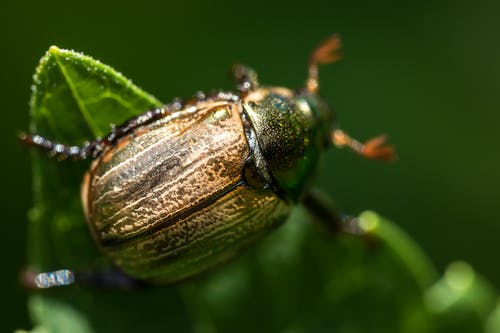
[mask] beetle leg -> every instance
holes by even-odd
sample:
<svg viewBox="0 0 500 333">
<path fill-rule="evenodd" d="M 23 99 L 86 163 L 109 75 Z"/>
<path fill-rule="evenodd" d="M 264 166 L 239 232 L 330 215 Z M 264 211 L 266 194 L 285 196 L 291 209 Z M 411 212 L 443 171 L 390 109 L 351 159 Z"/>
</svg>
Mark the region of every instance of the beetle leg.
<svg viewBox="0 0 500 333">
<path fill-rule="evenodd" d="M 98 157 L 105 147 L 115 144 L 118 140 L 131 133 L 138 128 L 149 124 L 164 117 L 170 113 L 182 110 L 186 105 L 180 98 L 176 98 L 173 102 L 162 107 L 152 109 L 130 119 L 119 126 L 112 126 L 111 132 L 103 138 L 98 138 L 92 141 L 84 143 L 82 146 L 72 146 L 58 142 L 53 141 L 47 138 L 34 134 L 33 135 L 21 133 L 20 137 L 20 141 L 25 144 L 46 152 L 52 157 L 62 160 L 70 159 L 75 160 L 81 160 Z M 209 98 L 233 102 L 239 100 L 238 96 L 230 92 L 218 91 L 213 94 Z M 196 101 L 204 100 L 207 98 L 203 92 L 197 92 L 191 101 L 186 103 L 195 105 Z"/>
<path fill-rule="evenodd" d="M 318 190 L 314 189 L 307 192 L 302 199 L 301 203 L 307 210 L 318 224 L 329 233 L 334 235 L 342 233 L 359 236 L 365 234 L 359 226 L 357 218 L 351 216 L 341 215 L 329 199 L 327 195 Z"/>
<path fill-rule="evenodd" d="M 24 286 L 31 289 L 44 289 L 56 287 L 67 286 L 75 284 L 82 286 L 101 288 L 134 289 L 140 287 L 147 286 L 146 282 L 132 278 L 116 268 L 100 271 L 76 272 L 66 269 L 55 271 L 39 273 L 37 274 L 30 270 L 24 271 L 21 276 L 21 281 Z"/>
<path fill-rule="evenodd" d="M 232 68 L 232 72 L 235 79 L 237 83 L 237 88 L 241 93 L 245 94 L 249 92 L 258 88 L 259 84 L 256 72 L 252 68 L 245 66 L 241 64 L 235 64 Z"/>
<path fill-rule="evenodd" d="M 52 157 L 55 157 L 61 160 L 69 159 L 80 160 L 93 156 L 95 151 L 102 151 L 103 147 L 101 139 L 97 139 L 91 142 L 87 142 L 81 146 L 72 146 L 52 141 L 46 138 L 36 134 L 32 135 L 21 133 L 22 134 L 18 137 L 23 144 L 34 147 L 47 153 Z"/>
<path fill-rule="evenodd" d="M 310 57 L 308 71 L 308 78 L 306 84 L 306 89 L 311 93 L 317 93 L 319 88 L 319 84 L 318 80 L 319 76 L 319 68 L 318 68 L 320 64 L 328 64 L 336 61 L 340 59 L 342 54 L 338 51 L 341 46 L 341 41 L 340 37 L 336 33 L 327 39 L 314 50 Z"/>
<path fill-rule="evenodd" d="M 180 110 L 183 106 L 181 101 L 174 101 L 173 103 L 161 108 L 156 108 L 148 111 L 138 116 L 132 118 L 119 126 L 113 126 L 111 132 L 103 138 L 98 138 L 92 141 L 84 143 L 82 146 L 72 146 L 52 141 L 44 137 L 37 135 L 30 135 L 22 133 L 20 137 L 21 142 L 29 146 L 32 146 L 48 153 L 51 157 L 55 157 L 62 160 L 68 159 L 79 160 L 83 160 L 87 158 L 96 158 L 103 151 L 105 147 L 114 144 L 121 138 L 129 134 L 137 128 L 151 123 L 163 117 L 170 112 Z"/>
<path fill-rule="evenodd" d="M 225 91 L 215 91 L 210 95 L 210 99 L 211 98 L 218 101 L 222 101 L 235 102 L 239 100 L 240 98 L 239 96 L 231 92 Z"/>
<path fill-rule="evenodd" d="M 338 147 L 347 147 L 362 156 L 369 159 L 376 159 L 384 161 L 394 161 L 397 157 L 394 146 L 385 144 L 387 138 L 385 135 L 381 135 L 368 140 L 364 144 L 351 137 L 343 131 L 339 129 L 337 129 L 332 132 L 332 142 Z"/>
</svg>

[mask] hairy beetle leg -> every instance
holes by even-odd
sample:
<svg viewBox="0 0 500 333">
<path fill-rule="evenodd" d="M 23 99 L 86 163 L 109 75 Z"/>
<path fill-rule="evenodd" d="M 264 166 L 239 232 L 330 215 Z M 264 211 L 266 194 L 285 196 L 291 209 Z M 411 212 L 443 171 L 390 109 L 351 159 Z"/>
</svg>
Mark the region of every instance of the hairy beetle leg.
<svg viewBox="0 0 500 333">
<path fill-rule="evenodd" d="M 66 159 L 81 160 L 88 158 L 96 158 L 103 150 L 106 146 L 111 145 L 124 136 L 129 134 L 137 128 L 148 124 L 157 120 L 165 116 L 173 108 L 181 108 L 183 103 L 175 102 L 167 107 L 157 108 L 150 110 L 130 119 L 118 127 L 113 126 L 111 131 L 105 138 L 98 138 L 92 141 L 84 143 L 82 146 L 71 146 L 58 142 L 54 142 L 44 137 L 37 135 L 30 135 L 23 133 L 20 136 L 21 142 L 29 146 L 32 146 L 46 152 L 51 156 L 62 160 Z"/>
<path fill-rule="evenodd" d="M 85 143 L 81 146 L 75 146 L 53 141 L 40 135 L 33 134 L 33 135 L 21 133 L 19 138 L 22 143 L 31 146 L 48 153 L 49 156 L 62 160 L 70 159 L 75 160 L 84 160 L 88 158 L 94 158 L 98 157 L 105 147 L 115 144 L 120 139 L 131 133 L 138 128 L 152 123 L 174 112 L 182 110 L 186 105 L 193 104 L 200 100 L 205 100 L 209 98 L 219 101 L 224 101 L 233 102 L 239 100 L 239 96 L 228 92 L 218 91 L 207 97 L 203 92 L 197 92 L 191 101 L 183 103 L 181 99 L 177 98 L 173 102 L 162 107 L 152 109 L 145 112 L 128 120 L 119 126 L 112 126 L 111 132 L 103 138 L 99 138 Z"/>
<path fill-rule="evenodd" d="M 55 271 L 36 273 L 30 270 L 23 271 L 21 275 L 21 283 L 26 287 L 32 289 L 43 289 L 66 286 L 76 284 L 81 286 L 85 286 L 99 288 L 134 289 L 148 285 L 143 281 L 135 279 L 115 268 L 111 268 L 106 270 L 94 271 L 76 272 L 68 269 L 64 269 Z"/>
<path fill-rule="evenodd" d="M 317 93 L 319 88 L 319 65 L 332 63 L 342 58 L 340 51 L 339 50 L 341 46 L 341 41 L 340 37 L 336 33 L 328 38 L 316 48 L 313 52 L 310 57 L 308 71 L 308 78 L 306 84 L 306 89 L 311 93 Z"/>
<path fill-rule="evenodd" d="M 368 140 L 364 144 L 351 137 L 343 131 L 339 129 L 337 129 L 332 132 L 332 141 L 338 148 L 347 147 L 351 149 L 351 150 L 364 157 L 370 159 L 375 159 L 389 162 L 397 159 L 394 146 L 385 144 L 387 139 L 386 135 L 381 135 Z"/>
<path fill-rule="evenodd" d="M 184 105 L 180 99 L 176 99 L 172 103 L 159 108 L 154 108 L 143 113 L 128 120 L 119 126 L 112 126 L 111 132 L 103 138 L 98 138 L 92 141 L 84 143 L 82 146 L 71 146 L 58 142 L 54 142 L 44 137 L 37 135 L 30 135 L 23 133 L 20 136 L 20 141 L 28 146 L 32 146 L 48 153 L 52 157 L 62 160 L 68 159 L 81 160 L 98 157 L 105 147 L 114 144 L 121 138 L 129 134 L 139 127 L 147 125 L 166 116 L 171 113 L 182 109 Z"/>
<path fill-rule="evenodd" d="M 92 157 L 97 147 L 101 145 L 101 140 L 96 140 L 86 143 L 82 146 L 72 146 L 52 141 L 39 135 L 30 135 L 22 132 L 19 136 L 21 143 L 38 149 L 47 153 L 50 157 L 54 157 L 63 160 L 67 159 L 82 160 L 88 157 Z"/>
</svg>

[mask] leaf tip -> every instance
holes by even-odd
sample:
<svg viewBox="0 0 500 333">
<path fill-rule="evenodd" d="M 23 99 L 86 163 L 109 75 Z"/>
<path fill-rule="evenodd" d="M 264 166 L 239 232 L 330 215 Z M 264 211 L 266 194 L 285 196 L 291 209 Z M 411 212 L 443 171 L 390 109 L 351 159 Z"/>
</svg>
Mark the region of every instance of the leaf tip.
<svg viewBox="0 0 500 333">
<path fill-rule="evenodd" d="M 50 45 L 48 52 L 49 50 L 49 53 L 54 55 L 59 53 L 60 49 L 60 48 L 54 45 L 52 45 L 51 47 Z"/>
<path fill-rule="evenodd" d="M 374 233 L 378 228 L 380 223 L 380 219 L 377 213 L 376 213 L 372 211 L 366 211 L 359 215 L 359 227 L 366 233 Z"/>
</svg>

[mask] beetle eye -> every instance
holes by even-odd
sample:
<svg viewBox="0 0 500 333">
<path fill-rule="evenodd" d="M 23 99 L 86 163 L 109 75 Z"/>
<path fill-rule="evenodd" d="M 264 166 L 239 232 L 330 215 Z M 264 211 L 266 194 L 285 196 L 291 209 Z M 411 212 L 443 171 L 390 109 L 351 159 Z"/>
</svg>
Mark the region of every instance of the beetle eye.
<svg viewBox="0 0 500 333">
<path fill-rule="evenodd" d="M 253 157 L 248 157 L 245 163 L 243 174 L 243 180 L 247 186 L 257 189 L 262 189 L 267 187 L 267 183 L 265 179 L 259 171 Z"/>
</svg>

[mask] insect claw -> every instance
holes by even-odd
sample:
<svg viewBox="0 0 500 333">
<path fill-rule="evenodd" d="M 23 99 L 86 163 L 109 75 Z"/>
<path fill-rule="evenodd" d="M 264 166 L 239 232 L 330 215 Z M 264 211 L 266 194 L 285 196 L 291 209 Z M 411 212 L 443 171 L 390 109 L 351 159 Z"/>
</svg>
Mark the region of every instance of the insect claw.
<svg viewBox="0 0 500 333">
<path fill-rule="evenodd" d="M 395 147 L 392 145 L 386 145 L 387 137 L 386 135 L 381 135 L 368 140 L 364 144 L 351 137 L 340 129 L 336 129 L 332 134 L 332 142 L 339 147 L 347 147 L 362 156 L 368 159 L 374 159 L 389 162 L 396 160 L 397 156 L 395 152 Z"/>
<path fill-rule="evenodd" d="M 364 143 L 362 151 L 362 155 L 367 158 L 372 159 L 383 160 L 381 161 L 391 162 L 397 159 L 397 156 L 395 152 L 395 147 L 392 145 L 386 145 L 387 135 L 384 134 L 370 139 Z"/>
<path fill-rule="evenodd" d="M 310 60 L 310 64 L 328 64 L 341 59 L 343 57 L 339 51 L 341 44 L 341 40 L 338 34 L 334 34 L 326 39 L 323 43 L 318 46 L 312 54 Z"/>
</svg>

